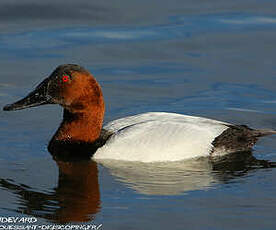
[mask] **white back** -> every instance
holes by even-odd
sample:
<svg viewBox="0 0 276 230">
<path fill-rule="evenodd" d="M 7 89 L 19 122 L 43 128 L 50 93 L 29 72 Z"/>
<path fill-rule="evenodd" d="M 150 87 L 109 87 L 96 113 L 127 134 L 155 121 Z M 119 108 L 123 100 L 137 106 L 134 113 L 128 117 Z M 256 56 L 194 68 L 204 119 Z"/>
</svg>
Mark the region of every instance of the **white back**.
<svg viewBox="0 0 276 230">
<path fill-rule="evenodd" d="M 226 123 L 209 119 L 172 113 L 151 112 L 123 118 L 111 122 L 104 126 L 104 129 L 114 132 L 114 133 L 106 143 L 104 146 L 98 149 L 93 157 L 95 159 L 110 159 L 132 161 L 150 162 L 165 161 L 176 161 L 203 156 L 208 156 L 213 147 L 212 144 L 213 140 L 227 128 Z"/>
</svg>

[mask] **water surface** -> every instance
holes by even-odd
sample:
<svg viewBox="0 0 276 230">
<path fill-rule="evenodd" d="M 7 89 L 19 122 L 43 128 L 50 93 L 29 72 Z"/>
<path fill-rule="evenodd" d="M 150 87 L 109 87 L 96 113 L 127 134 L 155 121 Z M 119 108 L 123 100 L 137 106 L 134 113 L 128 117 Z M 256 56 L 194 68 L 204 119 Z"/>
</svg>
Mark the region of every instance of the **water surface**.
<svg viewBox="0 0 276 230">
<path fill-rule="evenodd" d="M 90 70 L 101 84 L 106 102 L 105 122 L 124 116 L 151 111 L 166 111 L 207 117 L 250 126 L 254 128 L 275 128 L 276 102 L 275 92 L 276 88 L 275 46 L 276 34 L 276 4 L 272 1 L 186 1 L 127 1 L 123 0 L 94 3 L 87 1 L 49 1 L 39 2 L 31 0 L 18 1 L 2 0 L 0 4 L 0 68 L 0 107 L 21 98 L 50 73 L 57 65 L 65 63 L 78 63 Z M 259 141 L 251 155 L 235 156 L 215 162 L 208 159 L 201 159 L 185 162 L 150 164 L 113 162 L 71 162 L 54 161 L 47 150 L 47 144 L 60 122 L 63 110 L 55 104 L 8 113 L 0 110 L 0 216 L 34 216 L 40 224 L 64 223 L 103 224 L 102 229 L 275 229 L 276 177 L 275 171 L 276 153 L 275 137 L 266 137 Z"/>
</svg>

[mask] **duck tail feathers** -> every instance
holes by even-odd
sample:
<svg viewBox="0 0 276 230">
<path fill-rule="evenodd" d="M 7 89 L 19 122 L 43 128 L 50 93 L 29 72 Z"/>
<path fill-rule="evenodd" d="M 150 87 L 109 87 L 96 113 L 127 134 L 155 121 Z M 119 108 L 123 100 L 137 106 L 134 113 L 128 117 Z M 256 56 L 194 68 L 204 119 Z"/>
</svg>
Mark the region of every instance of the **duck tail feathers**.
<svg viewBox="0 0 276 230">
<path fill-rule="evenodd" d="M 276 134 L 276 130 L 268 129 L 261 129 L 257 130 L 252 130 L 252 132 L 253 136 L 258 137 L 260 137 L 270 135 Z"/>
</svg>

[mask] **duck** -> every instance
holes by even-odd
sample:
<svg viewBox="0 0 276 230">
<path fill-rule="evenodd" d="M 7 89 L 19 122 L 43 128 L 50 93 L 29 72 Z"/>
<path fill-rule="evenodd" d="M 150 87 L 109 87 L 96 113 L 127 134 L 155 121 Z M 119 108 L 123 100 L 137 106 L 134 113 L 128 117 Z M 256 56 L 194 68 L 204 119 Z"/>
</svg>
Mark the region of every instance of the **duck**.
<svg viewBox="0 0 276 230">
<path fill-rule="evenodd" d="M 175 113 L 161 112 L 148 112 L 121 118 L 104 124 L 105 103 L 101 87 L 92 74 L 82 66 L 75 64 L 64 64 L 59 66 L 31 92 L 21 100 L 3 107 L 3 111 L 13 111 L 48 104 L 60 104 L 64 109 L 62 122 L 47 146 L 49 151 L 53 156 L 73 156 L 77 158 L 90 158 L 101 161 L 106 159 L 127 161 L 150 162 L 156 162 L 179 161 L 187 159 L 210 156 L 219 156 L 232 153 L 251 151 L 259 137 L 276 134 L 276 130 L 268 129 L 252 129 L 245 125 L 238 125 L 202 117 L 192 116 Z"/>
</svg>

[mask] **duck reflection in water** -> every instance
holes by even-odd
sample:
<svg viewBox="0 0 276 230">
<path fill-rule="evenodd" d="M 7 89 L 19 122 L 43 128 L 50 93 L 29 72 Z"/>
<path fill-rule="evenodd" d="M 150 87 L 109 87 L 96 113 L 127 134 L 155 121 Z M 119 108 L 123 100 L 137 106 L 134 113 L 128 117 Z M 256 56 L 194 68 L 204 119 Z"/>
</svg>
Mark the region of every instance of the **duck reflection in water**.
<svg viewBox="0 0 276 230">
<path fill-rule="evenodd" d="M 17 210 L 12 210 L 21 214 L 25 214 L 59 223 L 78 222 L 87 222 L 93 220 L 95 214 L 100 211 L 100 194 L 98 180 L 98 173 L 97 164 L 93 161 L 75 161 L 75 162 L 56 160 L 56 163 L 59 169 L 59 175 L 57 187 L 53 189 L 53 192 L 47 193 L 39 192 L 26 185 L 18 184 L 12 180 L 1 179 L 0 186 L 11 191 L 20 197 Z"/>
<path fill-rule="evenodd" d="M 154 195 L 177 195 L 196 190 L 206 190 L 218 184 L 227 183 L 232 179 L 236 177 L 242 177 L 252 170 L 262 168 L 271 168 L 276 167 L 276 163 L 257 159 L 253 156 L 251 151 L 247 152 L 238 152 L 219 157 L 204 157 L 182 161 L 174 162 L 145 163 L 139 162 L 128 162 L 108 160 L 97 161 L 110 170 L 110 173 L 114 176 L 116 180 L 122 182 L 130 188 L 141 194 Z"/>
<path fill-rule="evenodd" d="M 188 161 L 164 163 L 160 164 L 134 163 L 126 163 L 118 161 L 104 161 L 100 163 L 109 170 L 110 174 L 114 176 L 116 180 L 121 182 L 138 193 L 149 195 L 171 195 L 182 194 L 189 191 L 196 190 L 205 190 L 218 184 L 223 183 L 228 183 L 231 179 L 244 176 L 251 170 L 276 167 L 276 163 L 263 160 L 259 160 L 254 157 L 251 152 L 230 154 L 220 159 L 204 158 Z M 95 216 L 101 209 L 100 192 L 99 188 L 97 163 L 90 160 L 60 159 L 55 159 L 57 165 L 59 169 L 59 174 L 58 185 L 50 193 L 34 191 L 31 187 L 16 182 L 12 180 L 0 179 L 0 186 L 5 189 L 10 191 L 19 196 L 18 206 L 15 211 L 21 214 L 25 214 L 45 219 L 57 223 L 80 222 L 88 222 L 93 220 Z"/>
</svg>

